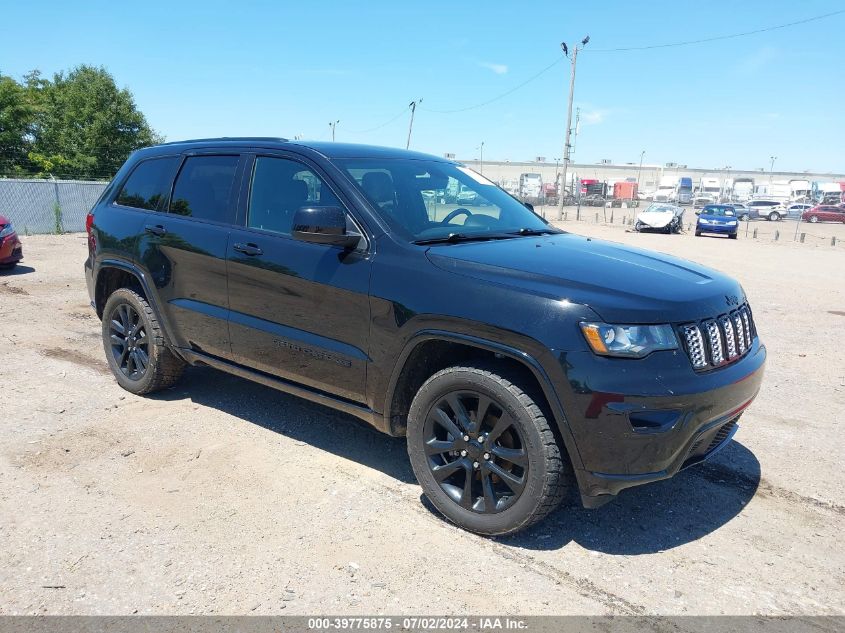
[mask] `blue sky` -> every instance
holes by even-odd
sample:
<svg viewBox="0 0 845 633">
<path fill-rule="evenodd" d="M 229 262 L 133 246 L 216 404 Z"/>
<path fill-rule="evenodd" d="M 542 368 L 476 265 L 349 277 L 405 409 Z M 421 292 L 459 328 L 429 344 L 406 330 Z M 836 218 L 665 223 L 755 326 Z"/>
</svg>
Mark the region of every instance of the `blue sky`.
<svg viewBox="0 0 845 633">
<path fill-rule="evenodd" d="M 518 85 L 560 57 L 559 41 L 575 42 L 588 33 L 592 40 L 579 58 L 575 100 L 583 115 L 574 160 L 591 163 L 607 157 L 617 163 L 636 162 L 644 149 L 646 163 L 678 162 L 701 167 L 769 168 L 769 156 L 776 155 L 775 169 L 845 172 L 845 132 L 842 34 L 845 14 L 790 28 L 715 43 L 643 51 L 602 52 L 598 49 L 657 44 L 753 30 L 845 8 L 844 3 L 827 0 L 732 2 L 461 2 L 295 2 L 151 1 L 141 2 L 7 3 L 0 26 L 0 73 L 18 77 L 34 67 L 48 74 L 82 63 L 104 65 L 122 86 L 129 87 L 152 126 L 171 140 L 218 135 L 274 135 L 329 140 L 329 121 L 338 119 L 337 140 L 399 146 L 406 144 L 409 101 L 420 98 L 411 147 L 436 154 L 451 152 L 464 159 L 477 157 L 482 140 L 486 159 L 526 160 L 541 155 L 551 161 L 561 155 L 569 71 L 566 59 L 523 88 L 484 107 L 447 114 L 431 111 L 457 109 L 484 102 Z"/>
</svg>

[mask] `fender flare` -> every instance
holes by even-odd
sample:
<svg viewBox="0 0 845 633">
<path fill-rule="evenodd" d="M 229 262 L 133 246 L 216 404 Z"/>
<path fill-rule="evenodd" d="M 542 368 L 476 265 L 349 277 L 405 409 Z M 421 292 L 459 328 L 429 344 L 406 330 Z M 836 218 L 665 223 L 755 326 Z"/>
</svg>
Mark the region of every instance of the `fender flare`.
<svg viewBox="0 0 845 633">
<path fill-rule="evenodd" d="M 429 340 L 449 341 L 481 349 L 505 356 L 518 362 L 531 371 L 540 386 L 549 405 L 573 467 L 576 471 L 583 470 L 583 464 L 561 402 L 547 373 L 540 362 L 531 355 L 517 348 L 498 342 L 470 335 L 435 329 L 425 329 L 414 334 L 406 343 L 398 357 L 390 377 L 383 410 L 386 424 L 390 425 L 390 408 L 400 376 L 410 355 L 417 346 Z"/>
<path fill-rule="evenodd" d="M 108 268 L 113 268 L 121 270 L 130 274 L 135 277 L 142 289 L 147 301 L 154 313 L 157 321 L 159 322 L 166 346 L 174 353 L 185 361 L 185 359 L 179 351 L 172 343 L 169 333 L 169 323 L 160 308 L 157 295 L 152 289 L 147 276 L 139 267 L 132 263 L 121 259 L 105 259 L 98 262 L 94 275 L 94 284 L 95 292 L 101 271 Z"/>
</svg>

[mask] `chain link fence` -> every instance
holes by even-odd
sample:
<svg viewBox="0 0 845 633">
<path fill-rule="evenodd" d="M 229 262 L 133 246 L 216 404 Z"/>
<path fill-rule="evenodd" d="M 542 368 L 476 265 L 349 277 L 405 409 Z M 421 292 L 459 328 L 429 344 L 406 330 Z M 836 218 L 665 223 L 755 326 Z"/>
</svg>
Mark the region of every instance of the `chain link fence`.
<svg viewBox="0 0 845 633">
<path fill-rule="evenodd" d="M 8 218 L 20 234 L 58 233 L 84 231 L 86 215 L 108 184 L 104 181 L 58 180 L 14 179 L 0 179 L 0 214 Z"/>
</svg>

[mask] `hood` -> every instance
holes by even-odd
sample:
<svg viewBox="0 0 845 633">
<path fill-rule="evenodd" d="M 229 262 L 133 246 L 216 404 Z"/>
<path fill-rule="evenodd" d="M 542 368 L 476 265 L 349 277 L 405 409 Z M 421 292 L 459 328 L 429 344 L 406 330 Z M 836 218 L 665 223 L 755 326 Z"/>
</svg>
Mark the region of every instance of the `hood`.
<svg viewBox="0 0 845 633">
<path fill-rule="evenodd" d="M 590 306 L 605 321 L 616 323 L 675 323 L 706 318 L 722 314 L 745 300 L 741 286 L 730 277 L 692 262 L 653 252 L 571 234 L 433 246 L 427 252 L 428 259 L 441 269 L 492 283 L 511 286 L 521 291 Z"/>
<path fill-rule="evenodd" d="M 657 228 L 662 228 L 668 226 L 675 217 L 675 214 L 663 212 L 653 212 L 646 212 L 640 213 L 637 217 L 638 221 L 650 227 Z"/>
</svg>

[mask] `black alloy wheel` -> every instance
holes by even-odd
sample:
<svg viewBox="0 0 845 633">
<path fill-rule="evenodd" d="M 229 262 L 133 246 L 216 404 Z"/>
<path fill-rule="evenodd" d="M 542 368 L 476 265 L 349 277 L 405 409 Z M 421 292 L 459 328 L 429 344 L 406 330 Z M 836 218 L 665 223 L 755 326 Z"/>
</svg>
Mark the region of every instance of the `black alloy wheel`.
<svg viewBox="0 0 845 633">
<path fill-rule="evenodd" d="M 104 307 L 101 327 L 104 349 L 109 368 L 120 386 L 134 394 L 146 394 L 170 387 L 178 381 L 186 363 L 174 354 L 165 344 L 165 336 L 153 310 L 144 296 L 130 288 L 119 288 L 110 295 Z"/>
<path fill-rule="evenodd" d="M 140 315 L 129 303 L 119 303 L 109 317 L 109 327 L 111 347 L 111 352 L 117 366 L 124 375 L 131 380 L 140 380 L 145 374 L 149 361 L 149 341 L 145 327 Z"/>
<path fill-rule="evenodd" d="M 529 465 L 522 435 L 514 420 L 501 405 L 488 396 L 472 391 L 456 391 L 443 396 L 430 410 L 424 425 L 425 451 L 428 457 L 428 467 L 443 491 L 456 503 L 467 510 L 487 514 L 500 512 L 511 506 L 520 496 L 525 488 Z"/>
<path fill-rule="evenodd" d="M 465 365 L 448 367 L 429 377 L 414 396 L 407 418 L 408 453 L 412 467 L 426 497 L 443 516 L 462 528 L 484 535 L 501 535 L 514 533 L 540 520 L 556 507 L 567 493 L 574 490 L 573 472 L 562 446 L 558 444 L 546 413 L 544 397 L 530 375 L 513 367 L 480 359 Z"/>
</svg>

